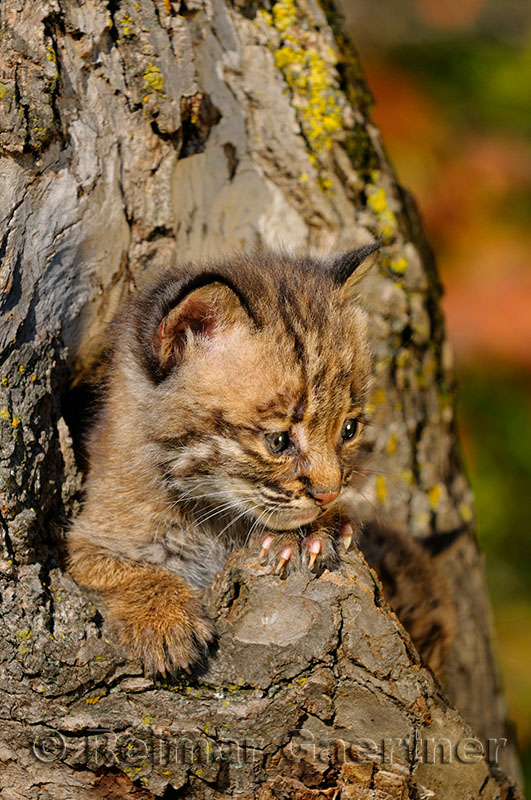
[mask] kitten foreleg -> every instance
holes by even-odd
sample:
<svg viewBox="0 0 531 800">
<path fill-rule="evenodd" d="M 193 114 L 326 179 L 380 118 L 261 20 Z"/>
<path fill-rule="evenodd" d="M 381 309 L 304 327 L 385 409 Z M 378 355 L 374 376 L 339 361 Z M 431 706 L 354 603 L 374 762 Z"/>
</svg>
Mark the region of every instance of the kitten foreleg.
<svg viewBox="0 0 531 800">
<path fill-rule="evenodd" d="M 116 630 L 130 654 L 141 659 L 148 674 L 160 673 L 164 676 L 180 669 L 188 670 L 204 653 L 213 637 L 213 628 L 202 607 L 198 591 L 177 575 L 152 566 L 123 560 L 101 550 L 85 540 L 76 540 L 75 548 L 71 546 L 70 559 L 70 572 L 80 586 L 97 592 L 107 611 L 106 617 Z"/>
</svg>

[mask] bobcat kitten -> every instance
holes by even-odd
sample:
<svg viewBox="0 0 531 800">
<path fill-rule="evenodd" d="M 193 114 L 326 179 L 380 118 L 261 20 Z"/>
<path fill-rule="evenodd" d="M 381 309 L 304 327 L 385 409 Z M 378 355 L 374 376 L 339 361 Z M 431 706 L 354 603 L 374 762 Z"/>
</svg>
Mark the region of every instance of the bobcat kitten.
<svg viewBox="0 0 531 800">
<path fill-rule="evenodd" d="M 199 592 L 223 566 L 229 553 L 259 534 L 263 558 L 280 569 L 334 567 L 342 547 L 349 548 L 354 529 L 342 510 L 346 498 L 362 480 L 359 447 L 363 426 L 363 408 L 371 372 L 365 313 L 356 302 L 357 281 L 378 257 L 376 243 L 331 259 L 256 252 L 215 263 L 177 267 L 130 300 L 111 327 L 103 405 L 90 440 L 85 504 L 68 535 L 70 571 L 80 585 L 96 591 L 130 652 L 142 659 L 149 673 L 188 669 L 211 641 L 214 628 L 202 609 Z"/>
</svg>

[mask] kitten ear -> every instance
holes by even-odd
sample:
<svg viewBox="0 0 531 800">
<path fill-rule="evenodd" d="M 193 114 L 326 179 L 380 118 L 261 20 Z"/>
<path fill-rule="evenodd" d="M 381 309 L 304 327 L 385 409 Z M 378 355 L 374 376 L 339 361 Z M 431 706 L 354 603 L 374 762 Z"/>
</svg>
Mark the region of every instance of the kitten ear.
<svg viewBox="0 0 531 800">
<path fill-rule="evenodd" d="M 247 317 L 238 296 L 225 284 L 213 282 L 192 291 L 177 305 L 164 316 L 153 336 L 152 344 L 154 353 L 164 372 L 169 372 L 181 358 L 188 343 L 199 337 L 212 339 L 226 329 Z"/>
<path fill-rule="evenodd" d="M 356 286 L 377 261 L 381 243 L 378 241 L 348 252 L 335 257 L 330 264 L 330 270 L 336 283 L 342 286 L 341 293 L 342 300 L 349 300 L 353 298 L 356 293 Z"/>
</svg>

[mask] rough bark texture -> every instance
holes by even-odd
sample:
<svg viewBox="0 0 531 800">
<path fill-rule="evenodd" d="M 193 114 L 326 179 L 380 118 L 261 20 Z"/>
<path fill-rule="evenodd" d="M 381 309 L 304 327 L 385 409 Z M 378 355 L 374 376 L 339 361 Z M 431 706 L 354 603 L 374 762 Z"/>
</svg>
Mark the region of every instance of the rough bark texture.
<svg viewBox="0 0 531 800">
<path fill-rule="evenodd" d="M 0 790 L 6 798 L 216 797 L 239 793 L 244 797 L 439 798 L 517 797 L 517 789 L 486 760 L 463 757 L 463 739 L 508 737 L 500 763 L 513 777 L 518 769 L 490 645 L 489 613 L 481 559 L 474 540 L 471 494 L 461 464 L 455 430 L 451 357 L 444 339 L 437 274 L 410 197 L 398 186 L 368 113 L 370 97 L 334 7 L 309 0 L 281 0 L 272 6 L 237 0 L 231 5 L 218 0 L 108 0 L 13 0 L 2 4 L 2 46 L 0 58 L 0 227 L 2 552 L 0 564 L 1 618 Z M 372 400 L 374 467 L 359 513 L 404 522 L 418 538 L 468 528 L 441 556 L 452 586 L 460 625 L 444 694 L 420 663 L 405 632 L 382 601 L 376 581 L 358 554 L 349 557 L 340 573 L 315 578 L 267 576 L 243 554 L 235 556 L 209 595 L 219 620 L 219 648 L 204 674 L 178 685 L 153 684 L 110 643 L 98 612 L 61 569 L 61 529 L 79 501 L 81 479 L 64 414 L 72 374 L 87 369 L 96 338 L 122 298 L 150 271 L 174 261 L 254 244 L 344 248 L 358 242 L 367 230 L 384 241 L 383 267 L 364 282 L 378 363 Z M 449 764 L 431 763 L 421 739 L 445 737 L 453 747 Z M 391 755 L 381 741 L 402 739 Z M 367 753 L 367 738 L 381 749 Z M 71 402 L 66 417 L 75 424 Z"/>
</svg>

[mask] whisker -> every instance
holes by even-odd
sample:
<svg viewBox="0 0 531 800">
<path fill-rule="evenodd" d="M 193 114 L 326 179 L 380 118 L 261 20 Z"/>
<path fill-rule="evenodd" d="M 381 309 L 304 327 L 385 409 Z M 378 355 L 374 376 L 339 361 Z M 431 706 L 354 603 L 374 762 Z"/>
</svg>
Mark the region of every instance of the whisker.
<svg viewBox="0 0 531 800">
<path fill-rule="evenodd" d="M 378 518 L 381 510 L 379 509 L 375 506 L 373 501 L 369 499 L 363 491 L 364 490 L 356 488 L 355 491 L 370 505 L 374 512 L 377 518 Z M 363 477 L 362 473 L 356 473 Z"/>
<path fill-rule="evenodd" d="M 208 513 L 199 518 L 194 520 L 194 525 L 197 526 L 204 525 L 208 521 L 213 518 L 225 512 L 229 511 L 233 508 L 240 508 L 240 505 L 234 500 L 232 500 L 220 506 L 217 506 L 214 510 L 210 509 Z"/>
<path fill-rule="evenodd" d="M 180 494 L 178 498 L 172 503 L 172 507 L 177 505 L 190 499 L 196 500 L 201 499 L 207 497 L 211 497 L 224 494 L 229 494 L 228 489 L 213 489 L 200 495 L 193 495 L 194 491 L 201 485 L 193 487 L 183 494 Z"/>
<path fill-rule="evenodd" d="M 240 519 L 244 516 L 252 511 L 256 508 L 259 508 L 261 504 L 257 504 L 249 509 L 246 509 L 227 525 L 217 534 L 217 539 L 229 528 L 233 525 Z"/>
<path fill-rule="evenodd" d="M 257 526 L 260 522 L 260 520 L 264 517 L 267 512 L 267 509 L 264 509 L 260 515 L 256 518 L 248 532 L 245 539 L 244 545 L 245 547 L 248 543 L 253 531 Z"/>
<path fill-rule="evenodd" d="M 382 475 L 408 484 L 409 478 L 402 475 L 384 470 L 368 468 L 364 468 L 364 472 L 358 471 L 354 471 L 353 473 L 361 476 L 374 475 Z"/>
</svg>

